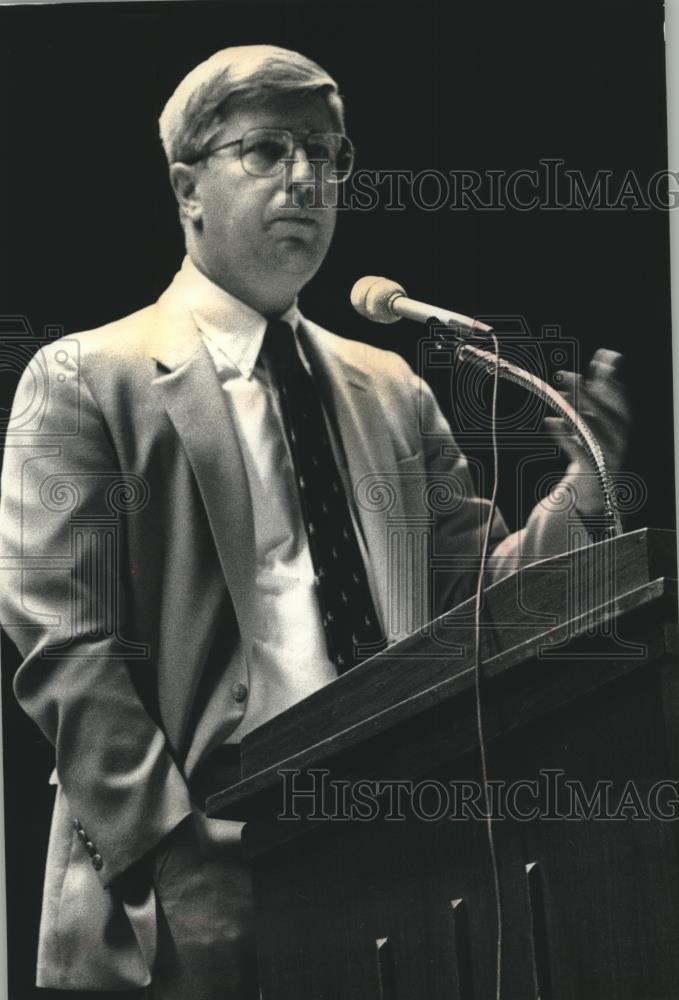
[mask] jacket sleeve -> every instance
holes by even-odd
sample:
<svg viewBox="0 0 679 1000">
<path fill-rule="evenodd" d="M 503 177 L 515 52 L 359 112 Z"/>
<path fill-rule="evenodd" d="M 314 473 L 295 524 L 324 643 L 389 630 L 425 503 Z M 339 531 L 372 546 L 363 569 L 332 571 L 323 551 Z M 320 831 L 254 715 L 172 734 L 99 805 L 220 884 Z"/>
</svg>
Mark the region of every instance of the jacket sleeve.
<svg viewBox="0 0 679 1000">
<path fill-rule="evenodd" d="M 438 475 L 449 477 L 454 484 L 455 499 L 446 512 L 436 514 L 435 555 L 444 556 L 453 568 L 447 591 L 439 585 L 436 604 L 439 612 L 454 606 L 471 596 L 475 588 L 479 562 L 490 511 L 490 501 L 477 495 L 466 459 L 458 446 L 429 386 L 416 375 L 419 419 L 428 475 L 434 478 Z M 486 576 L 486 586 L 531 563 L 559 554 L 589 541 L 588 533 L 577 509 L 577 494 L 583 491 L 583 481 L 591 482 L 592 474 L 570 465 L 560 481 L 545 498 L 536 503 L 522 528 L 510 533 L 500 511 L 496 509 L 489 540 Z"/>
<path fill-rule="evenodd" d="M 105 530 L 115 520 L 111 497 L 124 479 L 105 422 L 75 360 L 77 340 L 62 340 L 42 349 L 32 358 L 19 383 L 8 428 L 2 473 L 0 519 L 0 621 L 24 659 L 15 679 L 15 693 L 21 705 L 55 747 L 57 774 L 83 841 L 105 887 L 145 854 L 192 810 L 185 781 L 167 750 L 164 735 L 145 710 L 131 676 L 124 638 L 124 591 L 110 546 L 117 546 L 117 557 L 123 559 L 115 532 Z M 154 669 L 148 653 L 134 668 L 143 672 Z"/>
</svg>

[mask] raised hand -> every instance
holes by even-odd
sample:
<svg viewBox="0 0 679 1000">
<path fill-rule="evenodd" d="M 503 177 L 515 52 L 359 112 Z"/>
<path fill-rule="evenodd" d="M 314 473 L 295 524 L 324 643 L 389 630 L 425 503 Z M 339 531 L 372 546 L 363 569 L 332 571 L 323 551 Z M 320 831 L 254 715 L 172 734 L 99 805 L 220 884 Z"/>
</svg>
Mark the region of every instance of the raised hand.
<svg viewBox="0 0 679 1000">
<path fill-rule="evenodd" d="M 573 372 L 559 371 L 555 379 L 561 393 L 574 407 L 596 437 L 603 451 L 608 468 L 612 472 L 620 470 L 625 459 L 630 425 L 630 410 L 625 387 L 619 378 L 623 358 L 618 352 L 601 348 L 596 351 L 589 364 L 586 377 Z M 561 417 L 548 417 L 544 422 L 570 460 L 582 467 L 579 471 L 585 472 L 591 470 L 591 464 L 580 442 Z"/>
</svg>

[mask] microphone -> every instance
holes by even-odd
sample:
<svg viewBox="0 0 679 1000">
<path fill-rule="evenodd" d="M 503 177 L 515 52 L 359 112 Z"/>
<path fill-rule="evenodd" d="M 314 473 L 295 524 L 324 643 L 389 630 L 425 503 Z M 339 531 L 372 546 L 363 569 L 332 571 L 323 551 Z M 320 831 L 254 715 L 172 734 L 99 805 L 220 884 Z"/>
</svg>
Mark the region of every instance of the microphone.
<svg viewBox="0 0 679 1000">
<path fill-rule="evenodd" d="M 359 314 L 370 320 L 382 323 L 393 323 L 403 317 L 423 324 L 434 318 L 443 324 L 466 328 L 470 331 L 486 333 L 491 331 L 492 327 L 470 317 L 408 298 L 402 286 L 386 277 L 366 276 L 359 279 L 353 286 L 350 297 L 352 305 Z"/>
</svg>

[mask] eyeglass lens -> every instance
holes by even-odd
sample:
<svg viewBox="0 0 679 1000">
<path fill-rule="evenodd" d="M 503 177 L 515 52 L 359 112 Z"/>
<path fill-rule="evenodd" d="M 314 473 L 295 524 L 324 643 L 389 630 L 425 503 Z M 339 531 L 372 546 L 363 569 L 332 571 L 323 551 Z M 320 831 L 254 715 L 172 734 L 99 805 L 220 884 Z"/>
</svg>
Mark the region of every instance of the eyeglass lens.
<svg viewBox="0 0 679 1000">
<path fill-rule="evenodd" d="M 303 145 L 307 158 L 315 164 L 320 164 L 325 176 L 325 167 L 329 168 L 328 180 L 343 180 L 350 172 L 353 160 L 353 150 L 349 141 L 343 136 L 333 133 L 312 133 L 295 138 L 292 133 L 286 130 L 258 128 L 248 131 L 242 139 L 241 154 L 243 169 L 256 176 L 268 176 L 280 170 L 284 165 L 284 161 L 293 159 L 296 142 Z"/>
</svg>

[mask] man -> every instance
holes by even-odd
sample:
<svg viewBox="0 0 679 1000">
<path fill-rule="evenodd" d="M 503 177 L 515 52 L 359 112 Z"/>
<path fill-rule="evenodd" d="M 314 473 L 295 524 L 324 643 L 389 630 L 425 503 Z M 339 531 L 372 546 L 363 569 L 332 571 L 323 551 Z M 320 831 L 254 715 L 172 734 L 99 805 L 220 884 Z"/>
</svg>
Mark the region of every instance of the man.
<svg viewBox="0 0 679 1000">
<path fill-rule="evenodd" d="M 360 488 L 374 475 L 391 489 L 405 523 L 420 514 L 421 491 L 410 486 L 440 475 L 453 488 L 455 502 L 436 520 L 436 549 L 464 560 L 479 554 L 490 508 L 475 496 L 467 467 L 429 390 L 397 356 L 331 335 L 300 315 L 295 298 L 323 261 L 335 228 L 334 190 L 352 167 L 337 85 L 323 70 L 299 54 L 267 45 L 220 51 L 189 74 L 169 100 L 159 123 L 186 239 L 187 257 L 171 286 L 156 304 L 109 326 L 48 345 L 30 363 L 17 392 L 2 476 L 2 552 L 7 570 L 1 621 L 25 658 L 14 683 L 19 701 L 55 746 L 57 791 L 46 873 L 38 966 L 38 985 L 76 991 L 132 991 L 152 983 L 154 997 L 193 1000 L 247 1000 L 257 996 L 248 874 L 239 853 L 239 825 L 206 819 L 203 800 L 237 772 L 238 743 L 246 733 L 333 678 L 369 653 L 469 594 L 475 575 L 461 570 L 428 602 L 405 606 L 409 580 L 390 582 L 384 509 L 360 501 Z M 612 352 L 600 352 L 579 390 L 614 469 L 621 460 L 626 410 Z M 492 526 L 495 575 L 510 571 L 520 560 L 560 552 L 568 545 L 566 516 L 546 506 L 535 508 L 522 531 L 510 537 L 498 515 Z M 573 441 L 565 442 L 572 460 L 565 480 L 578 486 L 579 510 L 588 514 L 601 511 L 598 489 Z"/>
</svg>

